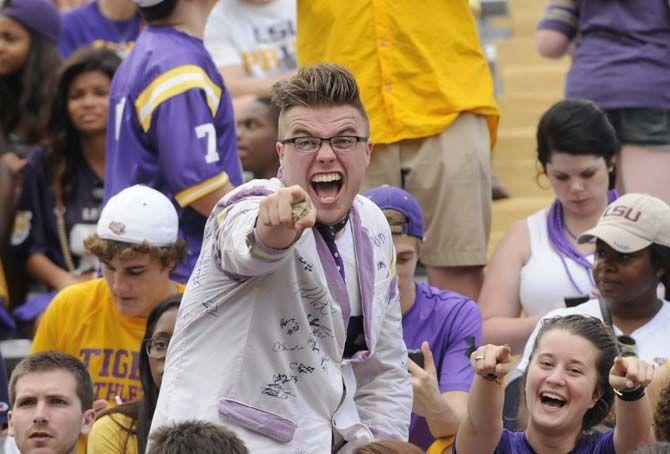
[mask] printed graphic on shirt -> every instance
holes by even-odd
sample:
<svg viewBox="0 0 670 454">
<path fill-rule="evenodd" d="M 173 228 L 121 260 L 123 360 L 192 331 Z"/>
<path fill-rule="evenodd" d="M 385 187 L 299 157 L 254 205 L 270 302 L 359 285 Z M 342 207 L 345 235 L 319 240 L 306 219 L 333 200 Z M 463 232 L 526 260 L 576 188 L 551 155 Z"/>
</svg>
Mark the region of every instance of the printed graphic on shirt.
<svg viewBox="0 0 670 454">
<path fill-rule="evenodd" d="M 33 215 L 31 211 L 17 211 L 15 217 L 13 229 L 11 237 L 11 245 L 16 246 L 22 244 L 28 237 L 30 233 L 31 227 L 31 222 Z"/>
<path fill-rule="evenodd" d="M 245 50 L 240 53 L 245 71 L 249 74 L 259 76 L 276 72 L 277 69 L 293 69 L 297 68 L 295 34 L 294 23 L 290 20 L 285 20 L 262 28 L 258 27 L 253 27 L 253 34 L 256 44 L 255 49 Z"/>
<path fill-rule="evenodd" d="M 115 402 L 119 399 L 126 402 L 138 399 L 142 394 L 139 372 L 139 352 L 122 349 L 100 348 L 82 348 L 79 356 L 91 375 L 93 381 L 94 399 L 101 399 L 111 402 Z"/>
<path fill-rule="evenodd" d="M 102 39 L 97 39 L 91 43 L 91 47 L 98 48 L 105 48 L 114 51 L 120 58 L 124 59 L 128 56 L 135 44 L 135 41 L 117 43 L 117 42 L 110 41 Z"/>
</svg>

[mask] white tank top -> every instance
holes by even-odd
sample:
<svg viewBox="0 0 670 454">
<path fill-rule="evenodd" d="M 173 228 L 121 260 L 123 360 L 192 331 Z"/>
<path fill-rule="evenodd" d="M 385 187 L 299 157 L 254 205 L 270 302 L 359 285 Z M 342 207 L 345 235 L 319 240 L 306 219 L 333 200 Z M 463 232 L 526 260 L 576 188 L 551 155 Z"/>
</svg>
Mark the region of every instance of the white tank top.
<svg viewBox="0 0 670 454">
<path fill-rule="evenodd" d="M 585 269 L 570 259 L 564 257 L 565 263 L 575 282 L 582 292 L 577 291 L 566 272 L 560 257 L 554 250 L 549 242 L 547 226 L 547 209 L 543 209 L 527 218 L 530 243 L 530 257 L 520 273 L 520 281 L 519 296 L 521 305 L 526 315 L 540 315 L 551 309 L 564 305 L 564 298 L 580 296 L 584 293 L 591 294 L 592 286 L 589 275 Z M 594 257 L 592 253 L 585 257 L 589 262 L 593 263 Z"/>
</svg>

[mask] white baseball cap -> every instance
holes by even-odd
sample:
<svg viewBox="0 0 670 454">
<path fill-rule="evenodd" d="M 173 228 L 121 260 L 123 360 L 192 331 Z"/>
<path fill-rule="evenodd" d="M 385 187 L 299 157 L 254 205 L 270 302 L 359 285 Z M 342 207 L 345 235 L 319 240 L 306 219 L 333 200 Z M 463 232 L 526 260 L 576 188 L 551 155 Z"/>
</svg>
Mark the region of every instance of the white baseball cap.
<svg viewBox="0 0 670 454">
<path fill-rule="evenodd" d="M 594 238 L 600 239 L 619 252 L 635 252 L 645 248 L 654 243 L 670 247 L 670 206 L 662 200 L 653 196 L 646 194 L 629 193 L 622 196 L 610 204 L 606 209 L 595 227 L 583 233 L 579 238 L 579 243 L 584 243 Z"/>
<path fill-rule="evenodd" d="M 178 216 L 175 207 L 167 197 L 158 191 L 147 186 L 136 185 L 123 190 L 108 200 L 102 211 L 100 218 L 97 224 L 97 234 L 99 238 L 135 244 L 147 243 L 154 246 L 164 246 L 176 244 L 178 236 Z"/>
</svg>

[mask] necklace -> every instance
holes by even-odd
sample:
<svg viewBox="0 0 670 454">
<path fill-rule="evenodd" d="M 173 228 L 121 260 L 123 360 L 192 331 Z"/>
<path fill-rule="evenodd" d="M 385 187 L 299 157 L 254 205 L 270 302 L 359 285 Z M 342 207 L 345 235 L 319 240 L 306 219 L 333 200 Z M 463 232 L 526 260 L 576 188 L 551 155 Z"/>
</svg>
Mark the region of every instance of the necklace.
<svg viewBox="0 0 670 454">
<path fill-rule="evenodd" d="M 577 242 L 578 241 L 578 237 L 570 230 L 567 224 L 563 220 L 563 226 L 565 233 L 567 233 L 573 240 Z M 592 244 L 596 242 L 596 238 L 595 237 L 591 239 L 586 242 Z"/>
</svg>

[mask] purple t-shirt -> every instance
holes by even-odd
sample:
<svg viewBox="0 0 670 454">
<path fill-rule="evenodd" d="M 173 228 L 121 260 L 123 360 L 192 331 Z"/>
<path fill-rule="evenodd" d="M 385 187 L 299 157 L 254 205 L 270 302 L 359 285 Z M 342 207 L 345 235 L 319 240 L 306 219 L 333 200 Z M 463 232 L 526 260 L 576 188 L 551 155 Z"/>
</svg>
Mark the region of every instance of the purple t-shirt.
<svg viewBox="0 0 670 454">
<path fill-rule="evenodd" d="M 172 278 L 180 282 L 187 280 L 199 255 L 206 218 L 188 205 L 195 200 L 229 183 L 236 185 L 242 184 L 242 171 L 236 148 L 236 136 L 231 99 L 215 66 L 201 40 L 170 27 L 148 26 L 140 36 L 130 54 L 117 71 L 112 82 L 107 137 L 105 187 L 105 201 L 128 186 L 143 184 L 155 188 L 172 199 L 178 209 L 180 236 L 188 241 L 189 251 L 186 260 L 173 271 Z"/>
<path fill-rule="evenodd" d="M 20 257 L 26 258 L 33 254 L 43 254 L 60 267 L 66 270 L 66 264 L 60 242 L 55 212 L 56 204 L 47 167 L 46 150 L 39 148 L 29 154 L 27 164 L 23 170 L 23 186 L 20 199 L 17 205 L 17 220 L 12 236 L 13 253 Z M 95 232 L 95 228 L 102 208 L 103 182 L 82 157 L 77 163 L 73 177 L 69 181 L 73 188 L 64 201 L 65 211 L 64 216 L 66 236 L 75 267 L 78 272 L 93 271 L 97 266 L 97 261 L 92 261 L 83 248 L 83 240 Z"/>
<path fill-rule="evenodd" d="M 615 454 L 614 442 L 613 437 L 614 432 L 612 431 L 603 434 L 594 434 L 581 438 L 570 454 Z M 521 431 L 509 431 L 504 429 L 499 442 L 495 450 L 495 454 L 536 454 L 526 437 L 525 432 Z M 454 448 L 453 453 L 457 452 Z"/>
<path fill-rule="evenodd" d="M 81 46 L 106 47 L 117 52 L 121 57 L 125 57 L 132 47 L 140 34 L 141 24 L 141 17 L 138 11 L 131 19 L 114 21 L 103 16 L 96 1 L 94 1 L 62 14 L 62 29 L 59 47 L 61 55 L 66 58 Z"/>
<path fill-rule="evenodd" d="M 567 98 L 584 98 L 592 100 L 604 109 L 645 108 L 670 109 L 670 12 L 667 0 L 629 0 L 623 1 L 601 0 L 552 0 L 538 28 L 556 30 L 571 39 L 577 37 L 577 45 L 570 70 L 567 76 L 565 90 Z"/>
<path fill-rule="evenodd" d="M 416 282 L 416 297 L 413 305 L 402 319 L 404 341 L 408 349 L 420 349 L 422 341 L 428 341 L 433 355 L 438 375 L 440 392 L 457 391 L 469 391 L 474 375 L 468 356 L 481 343 L 482 325 L 481 315 L 478 307 L 473 301 L 462 295 L 452 291 L 442 291 L 423 282 Z M 430 433 L 425 419 L 412 413 L 410 425 L 409 441 L 425 449 L 435 440 Z"/>
</svg>

